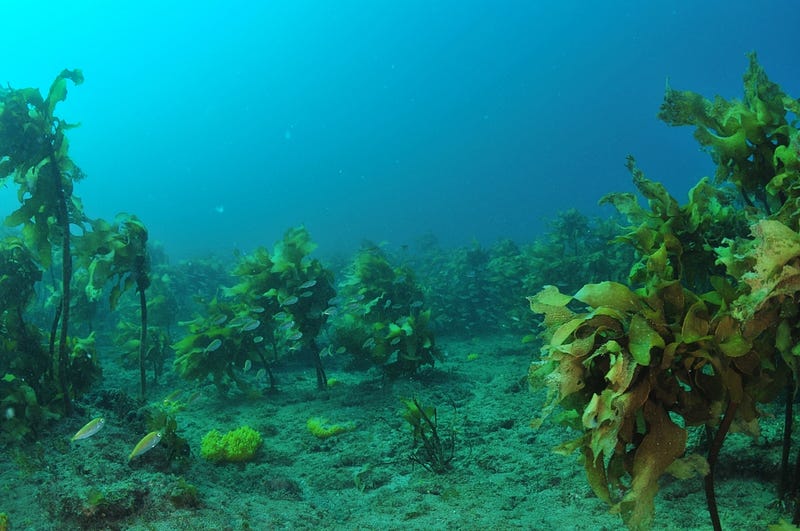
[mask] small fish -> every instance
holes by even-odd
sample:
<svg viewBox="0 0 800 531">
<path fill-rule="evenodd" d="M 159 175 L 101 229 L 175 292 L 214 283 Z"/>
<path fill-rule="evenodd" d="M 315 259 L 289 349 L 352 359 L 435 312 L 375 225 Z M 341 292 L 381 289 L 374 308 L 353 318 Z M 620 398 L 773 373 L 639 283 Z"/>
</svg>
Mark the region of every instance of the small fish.
<svg viewBox="0 0 800 531">
<path fill-rule="evenodd" d="M 313 287 L 317 284 L 317 282 L 314 278 L 303 283 L 296 289 L 301 290 L 307 289 Z"/>
<path fill-rule="evenodd" d="M 245 361 L 243 368 L 243 372 L 247 372 L 251 369 L 252 365 L 252 363 L 250 359 L 249 359 Z"/>
<path fill-rule="evenodd" d="M 336 350 L 336 354 L 342 354 L 346 352 L 346 349 L 343 345 Z"/>
<path fill-rule="evenodd" d="M 256 374 L 256 378 L 259 380 L 261 380 L 265 378 L 267 373 L 265 368 L 260 368 Z"/>
<path fill-rule="evenodd" d="M 298 298 L 297 296 L 290 296 L 281 303 L 281 305 L 285 306 L 289 306 L 297 303 L 299 299 Z"/>
<path fill-rule="evenodd" d="M 176 390 L 171 393 L 164 398 L 163 400 L 165 403 L 174 401 L 183 391 L 179 390 Z"/>
<path fill-rule="evenodd" d="M 401 338 L 400 337 L 396 337 L 391 340 L 390 344 L 393 346 L 397 345 L 401 340 Z"/>
<path fill-rule="evenodd" d="M 285 331 L 290 329 L 294 326 L 295 322 L 292 320 L 284 322 L 278 328 L 279 331 Z"/>
<path fill-rule="evenodd" d="M 322 315 L 330 316 L 334 316 L 338 314 L 338 308 L 334 306 L 332 306 L 322 311 Z"/>
<path fill-rule="evenodd" d="M 255 336 L 253 339 L 253 343 L 257 344 L 262 342 L 264 338 L 263 337 L 263 336 L 258 335 L 260 336 Z"/>
<path fill-rule="evenodd" d="M 302 332 L 298 331 L 290 336 L 289 337 L 288 339 L 291 341 L 296 341 L 302 338 L 303 336 Z"/>
<path fill-rule="evenodd" d="M 221 347 L 222 343 L 221 339 L 217 338 L 210 342 L 206 348 L 205 349 L 206 352 L 211 352 L 215 351 Z"/>
<path fill-rule="evenodd" d="M 250 310 L 251 311 L 255 313 L 261 313 L 265 312 L 265 308 L 260 306 L 253 306 L 255 307 L 251 307 Z"/>
<path fill-rule="evenodd" d="M 129 461 L 147 452 L 156 446 L 160 441 L 162 437 L 162 433 L 159 431 L 153 431 L 144 436 L 136 445 L 129 456 Z"/>
<path fill-rule="evenodd" d="M 362 345 L 362 348 L 365 349 L 374 347 L 376 344 L 375 339 L 371 337 L 367 338 Z"/>
<path fill-rule="evenodd" d="M 392 304 L 392 300 L 388 298 L 384 304 L 384 309 L 385 309 L 389 308 Z"/>
<path fill-rule="evenodd" d="M 283 320 L 290 316 L 285 312 L 282 311 L 276 314 L 272 317 L 276 320 Z"/>
<path fill-rule="evenodd" d="M 299 294 L 300 299 L 301 298 L 307 298 L 313 296 L 313 292 L 311 291 L 304 291 Z"/>
<path fill-rule="evenodd" d="M 214 325 L 220 325 L 224 323 L 227 320 L 228 316 L 223 314 L 214 319 L 213 322 Z"/>
<path fill-rule="evenodd" d="M 105 423 L 105 419 L 103 417 L 99 417 L 92 420 L 85 425 L 72 437 L 71 441 L 81 440 L 90 437 L 99 431 L 103 427 Z"/>
<path fill-rule="evenodd" d="M 252 320 L 244 325 L 242 328 L 243 331 L 251 331 L 259 327 L 261 323 L 260 322 L 259 320 Z"/>
<path fill-rule="evenodd" d="M 229 328 L 234 328 L 239 327 L 253 320 L 252 318 L 246 315 L 242 315 L 236 317 L 229 322 L 228 325 Z"/>
<path fill-rule="evenodd" d="M 415 308 L 421 307 L 423 304 L 423 302 L 419 300 L 418 300 L 411 302 L 410 306 L 412 309 Z"/>
</svg>

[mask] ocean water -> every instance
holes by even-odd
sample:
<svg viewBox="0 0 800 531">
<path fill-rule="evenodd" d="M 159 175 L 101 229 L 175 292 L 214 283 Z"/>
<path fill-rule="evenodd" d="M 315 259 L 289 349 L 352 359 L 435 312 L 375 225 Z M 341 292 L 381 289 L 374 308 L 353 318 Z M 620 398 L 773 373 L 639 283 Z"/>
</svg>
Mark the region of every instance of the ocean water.
<svg viewBox="0 0 800 531">
<path fill-rule="evenodd" d="M 70 155 L 87 175 L 75 188 L 89 218 L 136 214 L 161 246 L 151 256 L 146 394 L 140 389 L 140 300 L 130 285 L 115 309 L 111 284 L 125 278 L 125 255 L 97 247 L 91 264 L 77 239 L 67 351 L 57 350 L 62 290 L 58 258 L 34 285 L 40 263 L 28 262 L 15 243 L 0 246 L 0 529 L 621 529 L 624 525 L 588 485 L 583 463 L 551 449 L 577 436 L 555 422 L 532 428 L 542 413 L 547 390 L 527 384 L 531 362 L 539 362 L 544 351 L 541 319 L 530 312 L 526 297 L 547 283 L 574 294 L 587 281 L 627 281 L 633 253 L 607 244 L 617 233 L 592 216 L 578 234 L 553 229 L 560 213 L 610 216 L 597 200 L 609 192 L 635 191 L 625 166 L 626 156 L 680 200 L 714 165 L 687 128 L 671 128 L 656 119 L 666 85 L 711 97 L 740 98 L 749 52 L 790 96 L 800 95 L 795 55 L 800 10 L 791 1 L 0 1 L 0 82 L 44 91 L 64 68 L 83 70 L 55 114 L 81 127 L 69 130 Z M 729 433 L 714 476 L 725 529 L 757 529 L 790 517 L 788 507 L 775 501 L 784 405 L 772 401 L 758 406 L 760 434 Z M 653 529 L 709 529 L 702 479 L 660 477 Z M 683 319 L 661 324 L 657 333 L 626 298 L 624 309 L 597 314 L 650 342 L 660 356 L 659 333 L 684 343 Z M 306 226 L 318 250 L 292 265 L 285 247 L 271 252 L 274 264 L 253 250 L 273 246 L 290 227 Z M 685 321 L 691 334 L 732 325 L 727 305 L 710 325 L 698 301 Z M 730 362 L 731 379 L 764 376 L 766 395 L 773 360 Z M 208 443 L 242 429 L 259 443 L 234 457 Z M 68 352 L 74 411 L 65 413 L 58 352 Z M 0 220 L 19 207 L 14 183 L 0 187 Z M 687 453 L 706 454 L 703 426 L 690 426 Z M 729 329 L 713 336 L 739 356 L 747 340 Z M 767 326 L 758 345 L 781 341 L 800 327 L 796 319 L 775 339 Z M 425 454 L 431 425 L 437 429 L 436 452 Z M 601 360 L 621 352 L 604 345 L 591 355 Z M 113 281 L 91 288 L 88 271 Z M 122 274 L 103 269 L 122 255 Z M 656 366 L 630 362 L 638 376 Z M 682 366 L 661 373 L 671 385 Z"/>
<path fill-rule="evenodd" d="M 800 91 L 791 42 L 799 17 L 792 2 L 711 1 L 508 2 L 216 1 L 176 2 L 22 1 L 3 2 L 2 80 L 14 87 L 46 87 L 63 68 L 81 68 L 87 80 L 58 108 L 63 118 L 83 124 L 70 133 L 71 153 L 88 177 L 77 189 L 90 216 L 110 218 L 117 212 L 136 213 L 171 256 L 184 257 L 271 245 L 288 227 L 304 223 L 324 254 L 355 249 L 364 238 L 403 246 L 430 232 L 446 245 L 489 244 L 502 237 L 530 241 L 557 212 L 572 208 L 593 214 L 598 198 L 607 192 L 632 190 L 623 160 L 631 152 L 651 178 L 662 180 L 680 200 L 699 177 L 713 171 L 708 157 L 698 151 L 689 130 L 670 129 L 655 118 L 666 83 L 710 95 L 739 96 L 747 52 L 756 50 L 769 75 L 793 95 Z M 0 204 L 10 209 L 16 201 L 8 192 Z"/>
</svg>

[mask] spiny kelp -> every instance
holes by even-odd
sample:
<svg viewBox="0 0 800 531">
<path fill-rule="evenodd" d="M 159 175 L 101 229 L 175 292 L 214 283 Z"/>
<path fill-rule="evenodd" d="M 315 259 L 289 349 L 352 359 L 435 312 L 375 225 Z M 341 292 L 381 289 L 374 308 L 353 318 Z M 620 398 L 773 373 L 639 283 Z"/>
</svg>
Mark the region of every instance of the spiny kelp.
<svg viewBox="0 0 800 531">
<path fill-rule="evenodd" d="M 696 136 L 718 165 L 716 185 L 703 178 L 690 193 L 687 205 L 679 205 L 661 184 L 648 180 L 629 157 L 628 166 L 638 191 L 649 201 L 648 210 L 641 207 L 632 193 L 605 196 L 632 224 L 620 240 L 632 244 L 638 256 L 630 271 L 629 285 L 610 281 L 587 284 L 570 297 L 551 285 L 529 299 L 532 311 L 544 315 L 545 343 L 542 360 L 531 366 L 531 382 L 548 387 L 548 398 L 537 426 L 560 405 L 562 409 L 557 420 L 582 432 L 581 436 L 558 447 L 565 453 L 580 449 L 589 482 L 596 494 L 611 505 L 631 529 L 646 529 L 652 524 L 659 477 L 668 471 L 686 478 L 693 470 L 705 475 L 707 502 L 715 530 L 720 528 L 713 485 L 713 470 L 724 438 L 734 419 L 753 429 L 761 414 L 756 405 L 774 400 L 790 385 L 792 395 L 798 381 L 796 360 L 800 321 L 796 303 L 800 287 L 800 245 L 795 198 L 800 175 L 792 160 L 797 156 L 796 123 L 789 121 L 789 113 L 795 113 L 799 105 L 768 80 L 752 54 L 745 80 L 745 101 L 707 100 L 693 93 L 668 90 L 660 116 L 672 125 L 696 124 Z M 687 427 L 704 426 L 713 434 L 707 459 L 687 454 Z"/>
<path fill-rule="evenodd" d="M 351 265 L 342 283 L 336 303 L 327 311 L 333 316 L 332 325 L 333 345 L 350 355 L 355 368 L 378 366 L 391 375 L 412 374 L 424 365 L 433 365 L 437 355 L 433 333 L 430 328 L 430 310 L 425 310 L 420 286 L 416 283 L 411 268 L 404 266 L 393 266 L 380 248 L 370 245 L 361 249 Z"/>
<path fill-rule="evenodd" d="M 319 354 L 316 339 L 328 317 L 328 302 L 334 295 L 332 274 L 319 261 L 309 256 L 315 247 L 307 231 L 300 227 L 288 230 L 282 241 L 276 244 L 272 254 L 262 247 L 241 258 L 233 272 L 239 283 L 223 290 L 222 297 L 213 299 L 207 306 L 205 315 L 188 323 L 188 334 L 174 345 L 176 352 L 175 368 L 183 377 L 202 380 L 211 375 L 216 385 L 223 390 L 231 380 L 245 391 L 248 387 L 238 374 L 248 363 L 260 362 L 269 374 L 271 386 L 274 386 L 271 365 L 293 352 L 305 349 L 310 352 L 315 368 L 319 388 L 326 388 L 327 381 Z"/>
</svg>

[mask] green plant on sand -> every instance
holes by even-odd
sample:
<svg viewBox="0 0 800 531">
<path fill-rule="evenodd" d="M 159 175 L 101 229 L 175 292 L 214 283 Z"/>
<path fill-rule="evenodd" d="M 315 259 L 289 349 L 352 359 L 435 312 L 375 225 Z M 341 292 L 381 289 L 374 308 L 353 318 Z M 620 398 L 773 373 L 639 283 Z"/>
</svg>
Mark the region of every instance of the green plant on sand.
<svg viewBox="0 0 800 531">
<path fill-rule="evenodd" d="M 360 368 L 379 366 L 389 375 L 414 374 L 422 365 L 433 365 L 438 355 L 433 332 L 430 327 L 431 313 L 424 308 L 421 290 L 408 267 L 392 265 L 385 254 L 377 246 L 367 246 L 359 251 L 340 287 L 339 305 L 328 309 L 335 316 L 332 322 L 333 344 L 352 357 L 353 366 Z"/>
<path fill-rule="evenodd" d="M 53 371 L 57 376 L 64 410 L 68 415 L 72 410 L 72 402 L 69 390 L 70 378 L 68 363 L 68 337 L 72 272 L 71 225 L 81 223 L 84 218 L 81 202 L 72 193 L 74 182 L 83 178 L 83 173 L 68 155 L 68 141 L 65 132 L 73 126 L 54 115 L 56 105 L 67 97 L 67 80 L 80 85 L 84 80 L 80 70 L 64 70 L 54 80 L 46 97 L 42 97 L 38 89 L 0 89 L 0 183 L 4 183 L 10 175 L 17 187 L 20 207 L 5 219 L 7 226 L 21 226 L 25 243 L 44 267 L 51 266 L 53 246 L 61 249 L 61 284 L 59 309 L 54 320 L 53 332 L 61 325 L 58 337 L 58 351 L 52 353 Z"/>
<path fill-rule="evenodd" d="M 262 443 L 262 437 L 260 433 L 247 425 L 223 434 L 217 430 L 212 430 L 203 437 L 201 444 L 201 457 L 213 462 L 242 462 L 252 460 Z"/>
<path fill-rule="evenodd" d="M 452 462 L 455 456 L 455 430 L 451 429 L 447 435 L 441 436 L 438 420 L 437 409 L 432 406 L 423 406 L 417 398 L 410 399 L 401 400 L 405 408 L 401 415 L 412 428 L 415 449 L 411 456 L 412 461 L 420 465 L 427 470 L 439 474 L 445 473 L 452 469 Z"/>
<path fill-rule="evenodd" d="M 529 299 L 532 311 L 544 315 L 545 341 L 542 360 L 531 365 L 531 383 L 548 386 L 548 399 L 535 426 L 561 406 L 557 420 L 580 431 L 582 435 L 558 448 L 565 453 L 582 450 L 588 480 L 596 494 L 618 512 L 631 530 L 651 527 L 659 476 L 670 471 L 685 478 L 692 470 L 705 474 L 706 497 L 713 527 L 721 530 L 714 491 L 714 469 L 722 443 L 734 419 L 754 425 L 760 416 L 757 404 L 773 401 L 788 385 L 792 396 L 797 383 L 796 343 L 800 342 L 800 315 L 795 304 L 800 291 L 800 236 L 797 232 L 800 171 L 796 125 L 786 118 L 800 106 L 766 78 L 753 54 L 745 79 L 745 101 L 706 100 L 697 94 L 668 89 L 660 116 L 672 125 L 696 124 L 696 138 L 708 149 L 719 168 L 715 185 L 704 179 L 691 191 L 688 204 L 680 206 L 659 183 L 648 180 L 631 159 L 628 164 L 639 192 L 649 201 L 649 211 L 642 208 L 632 194 L 613 194 L 605 198 L 633 223 L 623 240 L 632 244 L 640 258 L 631 268 L 630 287 L 616 281 L 587 284 L 571 297 L 550 285 Z M 706 460 L 686 454 L 687 427 L 704 426 L 712 436 Z M 752 238 L 743 232 L 750 223 Z M 736 208 L 741 200 L 747 208 Z"/>
<path fill-rule="evenodd" d="M 276 244 L 272 254 L 262 247 L 241 258 L 234 270 L 238 283 L 223 290 L 223 296 L 212 300 L 207 306 L 205 315 L 188 323 L 188 333 L 174 345 L 176 352 L 175 368 L 183 377 L 201 380 L 212 374 L 215 385 L 223 389 L 230 379 L 245 391 L 248 387 L 236 371 L 259 361 L 270 376 L 270 387 L 275 387 L 271 364 L 302 348 L 310 353 L 315 368 L 318 389 L 326 389 L 327 381 L 316 341 L 321 328 L 327 319 L 328 300 L 333 296 L 332 275 L 319 261 L 309 256 L 315 247 L 304 227 L 289 229 L 281 241 Z"/>
</svg>

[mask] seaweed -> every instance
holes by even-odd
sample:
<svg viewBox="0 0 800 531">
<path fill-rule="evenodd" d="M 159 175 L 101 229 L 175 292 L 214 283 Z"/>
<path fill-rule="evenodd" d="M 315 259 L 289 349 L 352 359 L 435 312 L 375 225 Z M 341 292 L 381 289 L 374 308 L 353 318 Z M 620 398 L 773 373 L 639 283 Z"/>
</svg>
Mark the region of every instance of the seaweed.
<svg viewBox="0 0 800 531">
<path fill-rule="evenodd" d="M 796 111 L 799 105 L 768 80 L 752 53 L 745 79 L 745 101 L 707 100 L 698 95 L 669 88 L 659 116 L 671 125 L 695 125 L 697 140 L 708 149 L 718 167 L 715 184 L 703 179 L 690 191 L 688 204 L 680 205 L 660 183 L 648 179 L 629 156 L 627 165 L 637 189 L 649 204 L 643 209 L 633 194 L 610 194 L 600 201 L 614 205 L 632 224 L 618 240 L 629 243 L 637 253 L 627 283 L 608 281 L 586 284 L 570 297 L 551 285 L 529 298 L 531 310 L 545 316 L 543 358 L 531 365 L 530 383 L 548 388 L 548 396 L 535 428 L 559 406 L 565 410 L 557 419 L 582 433 L 558 449 L 565 453 L 581 449 L 590 486 L 633 529 L 647 529 L 653 524 L 659 476 L 683 468 L 681 461 L 703 459 L 686 455 L 688 428 L 703 425 L 711 442 L 704 464 L 707 505 L 714 529 L 721 529 L 714 489 L 714 472 L 721 448 L 733 420 L 755 423 L 762 414 L 756 404 L 771 402 L 787 388 L 792 397 L 798 383 L 795 350 L 800 334 L 796 301 L 800 291 L 800 237 L 797 233 L 799 174 L 795 161 L 797 130 L 786 114 Z"/>
</svg>

